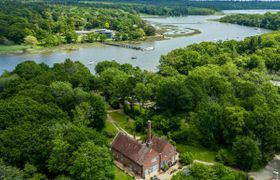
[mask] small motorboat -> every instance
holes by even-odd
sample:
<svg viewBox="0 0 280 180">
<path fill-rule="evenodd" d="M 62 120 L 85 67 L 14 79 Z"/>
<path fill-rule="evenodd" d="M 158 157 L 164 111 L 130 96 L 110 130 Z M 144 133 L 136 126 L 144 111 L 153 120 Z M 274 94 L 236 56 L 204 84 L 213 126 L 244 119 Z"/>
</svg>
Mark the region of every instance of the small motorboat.
<svg viewBox="0 0 280 180">
<path fill-rule="evenodd" d="M 149 51 L 154 50 L 156 48 L 154 47 L 146 47 L 148 48 L 144 48 L 144 50 Z"/>
<path fill-rule="evenodd" d="M 136 59 L 138 58 L 134 56 L 132 57 L 130 58 L 132 59 Z"/>
<path fill-rule="evenodd" d="M 93 61 L 89 61 L 88 65 L 94 65 L 96 63 Z"/>
</svg>

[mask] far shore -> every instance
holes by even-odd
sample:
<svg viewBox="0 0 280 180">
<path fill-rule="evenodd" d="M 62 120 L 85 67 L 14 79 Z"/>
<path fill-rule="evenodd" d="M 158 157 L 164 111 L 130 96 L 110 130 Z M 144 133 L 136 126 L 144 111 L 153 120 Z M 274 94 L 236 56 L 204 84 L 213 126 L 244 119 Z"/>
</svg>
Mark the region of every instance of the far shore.
<svg viewBox="0 0 280 180">
<path fill-rule="evenodd" d="M 51 53 L 57 51 L 72 51 L 79 50 L 79 48 L 98 47 L 106 46 L 100 42 L 94 42 L 92 43 L 84 43 L 64 44 L 60 45 L 51 47 L 33 46 L 27 45 L 21 44 L 23 45 L 0 45 L 0 55 L 15 54 L 26 54 L 47 53 Z M 146 39 L 134 41 L 116 41 L 117 43 L 128 44 L 139 44 L 144 42 L 148 42 L 159 41 L 168 39 L 172 38 L 183 37 L 191 36 L 202 33 L 199 30 L 195 29 L 187 28 L 192 31 L 180 34 L 168 35 L 166 35 L 158 34 L 154 36 L 148 36 L 144 38 Z"/>
<path fill-rule="evenodd" d="M 82 43 L 68 44 L 64 44 L 56 46 L 50 47 L 35 46 L 25 45 L 0 45 L 0 53 L 1 55 L 10 54 L 22 54 L 31 53 L 29 54 L 38 53 L 49 53 L 57 51 L 69 51 L 78 50 L 79 48 L 90 47 L 98 47 L 105 46 L 98 42 L 93 42 L 95 43 Z"/>
</svg>

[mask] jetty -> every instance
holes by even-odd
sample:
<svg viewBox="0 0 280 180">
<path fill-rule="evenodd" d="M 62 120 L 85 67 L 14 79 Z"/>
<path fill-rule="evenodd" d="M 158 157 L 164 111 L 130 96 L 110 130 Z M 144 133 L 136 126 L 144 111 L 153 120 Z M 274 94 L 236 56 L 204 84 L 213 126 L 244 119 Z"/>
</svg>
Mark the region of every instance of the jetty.
<svg viewBox="0 0 280 180">
<path fill-rule="evenodd" d="M 137 46 L 135 46 L 128 44 L 113 43 L 111 42 L 103 42 L 103 44 L 108 45 L 119 47 L 127 48 L 141 51 L 147 51 L 154 50 L 154 47 L 149 47 L 145 48 Z"/>
</svg>

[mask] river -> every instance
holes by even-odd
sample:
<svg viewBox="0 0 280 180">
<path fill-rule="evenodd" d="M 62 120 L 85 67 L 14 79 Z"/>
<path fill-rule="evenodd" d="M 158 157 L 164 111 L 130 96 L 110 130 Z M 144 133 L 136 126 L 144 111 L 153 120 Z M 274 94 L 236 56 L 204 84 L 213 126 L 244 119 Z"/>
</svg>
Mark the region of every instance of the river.
<svg viewBox="0 0 280 180">
<path fill-rule="evenodd" d="M 167 40 L 148 42 L 143 42 L 138 45 L 142 47 L 155 47 L 155 50 L 151 51 L 138 51 L 130 49 L 110 46 L 106 45 L 101 45 L 93 47 L 81 47 L 77 50 L 69 51 L 60 50 L 47 53 L 30 53 L 15 55 L 17 54 L 0 55 L 0 75 L 5 70 L 12 71 L 17 64 L 27 60 L 33 60 L 39 63 L 43 62 L 51 66 L 55 63 L 61 63 L 67 58 L 79 61 L 83 63 L 93 71 L 94 67 L 94 63 L 88 63 L 93 60 L 95 63 L 106 60 L 115 60 L 120 63 L 128 63 L 146 70 L 155 71 L 159 63 L 160 56 L 166 54 L 172 50 L 177 48 L 181 48 L 194 43 L 198 43 L 204 41 L 212 41 L 234 39 L 239 40 L 262 33 L 270 32 L 270 30 L 262 29 L 260 31 L 255 28 L 231 24 L 222 23 L 214 21 L 209 21 L 209 19 L 216 19 L 221 17 L 221 15 L 214 15 L 210 16 L 197 16 L 175 17 L 145 18 L 146 20 L 152 23 L 161 23 L 165 25 L 169 25 L 176 26 L 180 29 L 192 28 L 193 29 L 198 29 L 202 33 L 191 36 L 171 38 Z M 262 13 L 263 11 L 259 10 L 255 10 L 255 13 Z M 240 11 L 230 11 L 230 13 L 236 13 Z M 136 59 L 132 59 L 131 57 L 136 57 Z"/>
</svg>

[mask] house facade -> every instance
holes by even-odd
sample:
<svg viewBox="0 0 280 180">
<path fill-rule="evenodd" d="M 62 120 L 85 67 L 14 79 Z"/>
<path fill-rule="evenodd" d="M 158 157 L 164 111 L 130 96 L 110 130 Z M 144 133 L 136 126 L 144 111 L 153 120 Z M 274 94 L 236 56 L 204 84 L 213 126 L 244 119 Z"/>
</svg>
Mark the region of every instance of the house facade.
<svg viewBox="0 0 280 180">
<path fill-rule="evenodd" d="M 75 31 L 77 35 L 86 35 L 90 33 L 94 33 L 104 35 L 109 39 L 113 39 L 115 34 L 115 32 L 111 30 L 107 29 L 96 29 L 92 30 L 79 30 Z"/>
<path fill-rule="evenodd" d="M 176 163 L 176 154 L 177 156 L 176 148 L 168 142 L 158 137 L 152 137 L 151 132 L 151 123 L 149 120 L 148 125 L 148 137 L 146 142 L 142 143 L 122 132 L 118 133 L 113 141 L 111 148 L 114 159 L 120 163 L 130 171 L 139 176 L 143 178 L 148 175 L 153 174 L 160 171 L 164 166 L 170 167 Z"/>
</svg>

